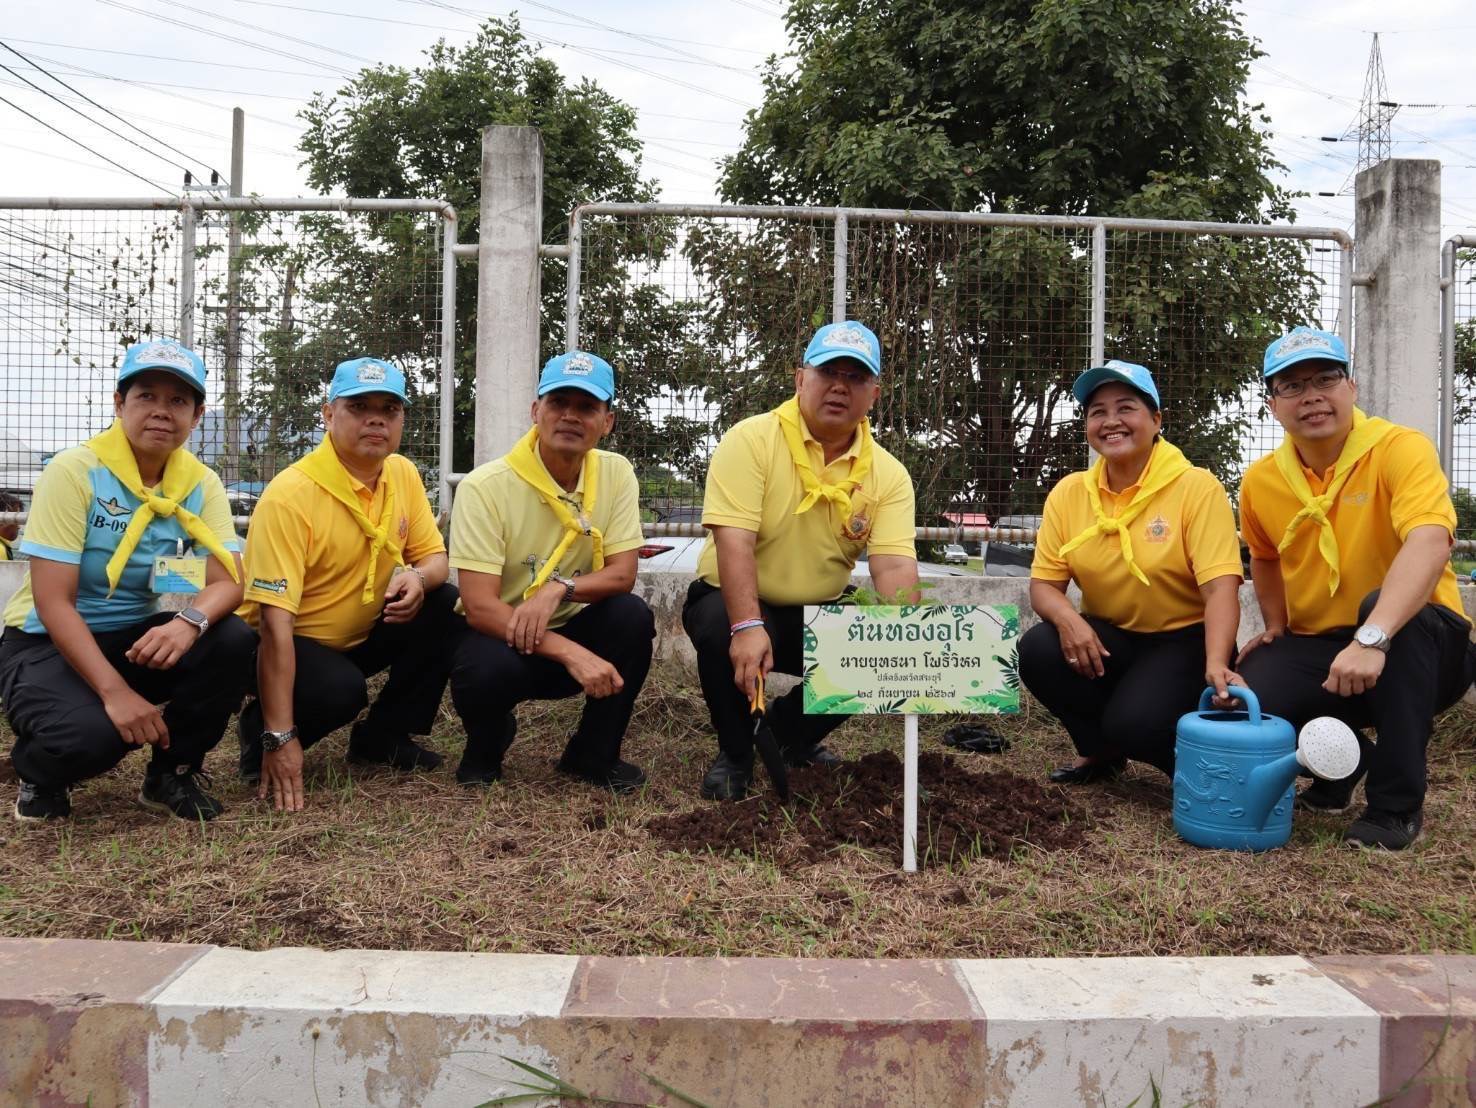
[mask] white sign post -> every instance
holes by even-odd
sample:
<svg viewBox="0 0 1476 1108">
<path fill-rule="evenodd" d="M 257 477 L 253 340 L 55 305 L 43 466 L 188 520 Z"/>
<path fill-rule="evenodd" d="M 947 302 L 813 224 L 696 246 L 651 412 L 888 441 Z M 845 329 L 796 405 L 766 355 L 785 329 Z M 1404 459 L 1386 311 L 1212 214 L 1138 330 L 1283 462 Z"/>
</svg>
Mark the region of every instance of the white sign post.
<svg viewBox="0 0 1476 1108">
<path fill-rule="evenodd" d="M 1014 713 L 1019 706 L 1016 642 L 1019 634 L 1019 611 L 1014 605 L 828 605 L 806 607 L 805 622 L 804 706 L 807 714 L 883 714 L 904 716 L 903 871 L 917 871 L 918 715 Z"/>
</svg>

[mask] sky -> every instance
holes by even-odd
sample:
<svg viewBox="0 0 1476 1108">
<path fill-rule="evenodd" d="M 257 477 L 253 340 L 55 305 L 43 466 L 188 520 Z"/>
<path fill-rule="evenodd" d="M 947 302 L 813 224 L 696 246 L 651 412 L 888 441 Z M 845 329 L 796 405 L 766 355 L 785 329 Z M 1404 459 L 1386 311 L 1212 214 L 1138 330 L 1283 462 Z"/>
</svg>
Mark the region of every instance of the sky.
<svg viewBox="0 0 1476 1108">
<path fill-rule="evenodd" d="M 0 195 L 133 196 L 178 190 L 186 167 L 199 179 L 229 168 L 230 110 L 237 105 L 247 112 L 244 190 L 267 196 L 308 195 L 295 146 L 301 128 L 295 116 L 315 90 L 334 90 L 363 65 L 382 62 L 411 67 L 435 39 L 469 40 L 480 17 L 514 11 L 511 6 L 406 0 L 8 0 L 1 41 L 77 90 L 64 89 L 13 52 L 0 53 Z M 1443 164 L 1444 232 L 1476 231 L 1476 84 L 1470 78 L 1476 15 L 1465 0 L 1431 0 L 1409 5 L 1241 0 L 1242 22 L 1266 54 L 1252 66 L 1248 98 L 1264 106 L 1287 187 L 1310 194 L 1298 202 L 1299 223 L 1352 229 L 1351 176 L 1358 152 L 1356 126 L 1373 32 L 1379 32 L 1389 100 L 1400 103 L 1391 128 L 1395 156 L 1439 159 Z M 716 158 L 738 148 L 744 114 L 761 101 L 760 66 L 786 46 L 780 0 L 651 0 L 629 3 L 524 0 L 516 6 L 525 28 L 572 79 L 588 76 L 638 109 L 646 175 L 657 178 L 667 202 L 713 201 Z"/>
</svg>

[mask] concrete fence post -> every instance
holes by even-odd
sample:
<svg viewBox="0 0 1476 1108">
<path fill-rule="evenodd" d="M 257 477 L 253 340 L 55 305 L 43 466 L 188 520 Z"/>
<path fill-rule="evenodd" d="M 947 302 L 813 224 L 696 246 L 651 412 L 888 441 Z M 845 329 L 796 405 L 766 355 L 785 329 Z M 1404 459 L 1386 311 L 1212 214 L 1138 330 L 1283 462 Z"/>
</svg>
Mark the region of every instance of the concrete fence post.
<svg viewBox="0 0 1476 1108">
<path fill-rule="evenodd" d="M 1361 407 L 1369 413 L 1422 431 L 1434 442 L 1439 442 L 1439 383 L 1441 166 L 1438 160 L 1389 159 L 1358 174 L 1355 182 L 1357 272 L 1373 281 L 1356 289 L 1354 362 Z"/>
<path fill-rule="evenodd" d="M 527 429 L 528 409 L 537 372 L 540 343 L 540 260 L 543 166 L 543 148 L 540 131 L 532 127 L 489 126 L 483 130 L 482 184 L 479 229 L 474 464 L 479 464 L 504 454 Z"/>
</svg>

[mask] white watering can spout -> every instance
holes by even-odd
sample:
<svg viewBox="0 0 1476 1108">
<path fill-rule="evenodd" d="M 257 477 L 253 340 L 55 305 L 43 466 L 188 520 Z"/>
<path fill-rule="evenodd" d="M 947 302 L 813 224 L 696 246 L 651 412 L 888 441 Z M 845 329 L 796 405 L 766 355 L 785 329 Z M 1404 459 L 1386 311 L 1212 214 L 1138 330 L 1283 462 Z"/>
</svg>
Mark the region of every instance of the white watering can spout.
<svg viewBox="0 0 1476 1108">
<path fill-rule="evenodd" d="M 1342 780 L 1356 771 L 1361 756 L 1356 736 L 1346 723 L 1332 717 L 1319 717 L 1308 722 L 1301 730 L 1297 750 L 1253 770 L 1247 783 L 1247 808 L 1253 825 L 1263 828 L 1277 801 L 1296 777 L 1300 769 L 1306 769 L 1316 777 L 1327 780 Z"/>
</svg>

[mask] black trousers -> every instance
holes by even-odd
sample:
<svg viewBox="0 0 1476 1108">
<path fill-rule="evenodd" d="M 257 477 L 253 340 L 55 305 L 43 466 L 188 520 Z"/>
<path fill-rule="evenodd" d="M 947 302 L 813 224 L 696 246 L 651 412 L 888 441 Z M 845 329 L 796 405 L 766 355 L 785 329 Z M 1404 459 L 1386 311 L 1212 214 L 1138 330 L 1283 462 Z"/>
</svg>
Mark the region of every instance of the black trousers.
<svg viewBox="0 0 1476 1108">
<path fill-rule="evenodd" d="M 410 735 L 430 733 L 445 691 L 454 649 L 465 629 L 465 619 L 454 610 L 459 594 L 455 586 L 445 584 L 427 593 L 421 610 L 409 623 L 389 624 L 379 619 L 364 642 L 342 652 L 310 639 L 294 636 L 296 672 L 293 694 L 293 717 L 304 749 L 355 719 L 368 704 L 367 678 L 389 668 L 389 678 L 354 737 L 373 746 L 389 746 Z M 264 728 L 260 701 L 254 698 L 241 713 L 242 735 L 258 736 Z M 249 683 L 255 693 L 256 679 L 254 665 Z"/>
<path fill-rule="evenodd" d="M 684 627 L 696 651 L 700 683 L 721 750 L 733 760 L 745 764 L 751 762 L 753 725 L 748 700 L 737 688 L 729 654 L 730 625 L 721 590 L 699 580 L 690 585 L 682 616 Z M 800 685 L 768 704 L 768 718 L 779 743 L 794 754 L 803 756 L 841 724 L 846 716 L 803 714 L 803 689 Z M 803 668 L 803 605 L 777 606 L 760 600 L 760 612 L 772 645 L 775 671 L 800 676 Z"/>
<path fill-rule="evenodd" d="M 60 789 L 106 772 L 137 746 L 124 742 L 97 695 L 63 657 L 50 637 L 7 628 L 0 644 L 0 695 L 16 739 L 11 759 L 20 779 L 43 789 Z M 124 654 L 148 629 L 171 621 L 173 613 L 162 613 L 119 630 L 93 633 L 100 650 L 130 688 L 152 703 L 168 702 L 162 714 L 170 736 L 169 748 L 152 747 L 150 773 L 171 772 L 181 765 L 199 769 L 207 752 L 219 742 L 230 717 L 240 705 L 249 677 L 257 638 L 255 632 L 234 614 L 219 621 L 169 670 L 148 669 L 128 661 Z"/>
<path fill-rule="evenodd" d="M 508 715 L 521 701 L 562 699 L 582 693 L 582 688 L 561 663 L 540 656 L 521 654 L 503 641 L 469 630 L 457 648 L 451 675 L 452 700 L 467 732 L 467 746 L 461 767 L 467 771 L 499 771 L 510 735 L 505 726 Z M 613 696 L 586 699 L 580 725 L 568 742 L 563 758 L 565 765 L 597 774 L 615 767 L 636 700 L 646 679 L 651 662 L 655 632 L 654 617 L 642 598 L 622 593 L 588 605 L 556 631 L 614 665 L 623 680 L 623 689 Z"/>
<path fill-rule="evenodd" d="M 1298 730 L 1313 717 L 1334 716 L 1356 729 L 1373 727 L 1378 735 L 1376 745 L 1360 737 L 1362 752 L 1359 773 L 1367 772 L 1366 794 L 1369 807 L 1403 813 L 1421 809 L 1426 789 L 1426 750 L 1436 715 L 1460 699 L 1476 674 L 1468 624 L 1443 606 L 1428 604 L 1392 638 L 1383 672 L 1374 688 L 1356 696 L 1343 697 L 1322 688 L 1334 657 L 1351 642 L 1355 627 L 1316 635 L 1286 635 L 1254 650 L 1238 671 L 1259 698 L 1263 710 L 1289 720 Z M 1359 623 L 1365 620 L 1379 596 L 1377 589 L 1360 604 Z"/>
<path fill-rule="evenodd" d="M 1056 626 L 1042 620 L 1023 635 L 1019 649 L 1019 674 L 1026 687 L 1066 728 L 1079 755 L 1092 759 L 1120 754 L 1173 774 L 1177 720 L 1185 713 L 1194 710 L 1205 687 L 1205 635 L 1203 623 L 1167 632 L 1130 632 L 1094 616 L 1084 616 L 1111 655 L 1103 660 L 1105 675 L 1089 679 L 1074 672 L 1064 659 Z"/>
</svg>

